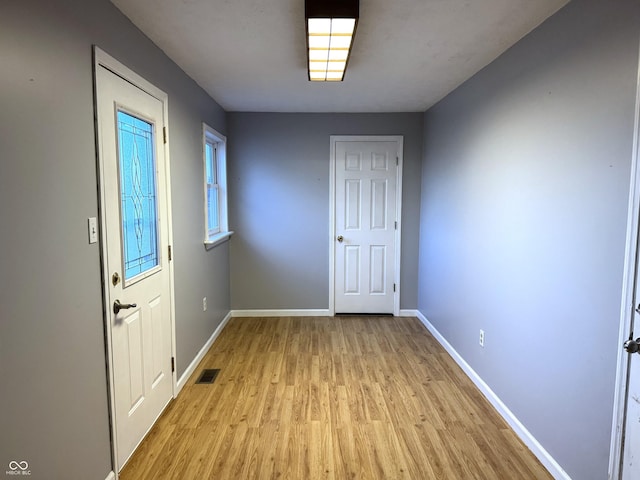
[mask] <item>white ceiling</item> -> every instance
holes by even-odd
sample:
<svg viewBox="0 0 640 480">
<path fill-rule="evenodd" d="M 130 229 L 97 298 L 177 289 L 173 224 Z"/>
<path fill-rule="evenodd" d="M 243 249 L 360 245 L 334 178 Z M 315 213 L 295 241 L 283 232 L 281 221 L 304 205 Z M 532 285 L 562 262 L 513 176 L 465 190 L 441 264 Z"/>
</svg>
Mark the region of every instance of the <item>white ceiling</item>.
<svg viewBox="0 0 640 480">
<path fill-rule="evenodd" d="M 423 112 L 485 66 L 569 1 L 562 0 L 360 0 L 360 17 L 345 81 L 340 83 L 308 82 L 306 68 L 304 0 L 111 0 L 120 10 L 227 111 L 286 112 Z"/>
</svg>

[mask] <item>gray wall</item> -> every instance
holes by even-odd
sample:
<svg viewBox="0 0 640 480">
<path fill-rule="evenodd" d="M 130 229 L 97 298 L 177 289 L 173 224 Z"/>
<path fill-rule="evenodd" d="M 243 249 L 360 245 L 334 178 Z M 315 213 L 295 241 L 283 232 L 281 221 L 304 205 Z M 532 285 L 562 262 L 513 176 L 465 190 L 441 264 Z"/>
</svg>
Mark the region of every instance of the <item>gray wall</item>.
<svg viewBox="0 0 640 480">
<path fill-rule="evenodd" d="M 0 306 L 0 473 L 13 460 L 27 460 L 34 479 L 104 479 L 111 469 L 99 245 L 87 243 L 87 217 L 98 216 L 93 118 L 92 43 L 99 46 L 169 94 L 169 122 L 172 165 L 178 373 L 182 373 L 229 309 L 228 244 L 207 252 L 203 246 L 201 121 L 225 133 L 225 112 L 124 17 L 108 0 L 2 1 L 0 20 L 0 231 Z M 202 313 L 202 296 L 209 296 L 209 311 Z"/>
<path fill-rule="evenodd" d="M 329 169 L 330 135 L 404 135 L 403 206 L 402 231 L 401 308 L 415 309 L 417 305 L 417 265 L 422 133 L 422 114 L 412 113 L 388 114 L 291 114 L 229 113 L 228 128 L 233 141 L 229 143 L 230 228 L 236 232 L 231 241 L 231 296 L 233 309 L 327 309 L 329 296 Z"/>
<path fill-rule="evenodd" d="M 634 1 L 573 0 L 569 5 L 425 114 L 425 135 L 421 211 L 419 309 L 427 317 L 560 464 L 575 480 L 602 479 L 607 477 L 618 337 L 640 30 L 640 3 Z M 486 330 L 485 349 L 478 345 L 479 329 Z"/>
</svg>

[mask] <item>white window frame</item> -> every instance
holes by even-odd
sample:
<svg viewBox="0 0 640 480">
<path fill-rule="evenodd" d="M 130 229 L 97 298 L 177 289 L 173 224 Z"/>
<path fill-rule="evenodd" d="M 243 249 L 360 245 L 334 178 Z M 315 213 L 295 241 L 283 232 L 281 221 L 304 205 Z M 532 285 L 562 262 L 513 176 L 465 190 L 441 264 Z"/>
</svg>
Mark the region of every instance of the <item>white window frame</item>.
<svg viewBox="0 0 640 480">
<path fill-rule="evenodd" d="M 227 199 L 226 151 L 226 137 L 215 130 L 203 122 L 203 169 L 204 235 L 204 241 L 205 245 L 212 246 L 226 240 L 234 232 L 230 232 L 228 228 Z M 214 229 L 210 228 L 207 195 L 210 186 L 207 181 L 207 144 L 214 145 L 214 156 L 213 160 L 217 183 L 215 184 L 218 194 L 218 228 Z"/>
</svg>

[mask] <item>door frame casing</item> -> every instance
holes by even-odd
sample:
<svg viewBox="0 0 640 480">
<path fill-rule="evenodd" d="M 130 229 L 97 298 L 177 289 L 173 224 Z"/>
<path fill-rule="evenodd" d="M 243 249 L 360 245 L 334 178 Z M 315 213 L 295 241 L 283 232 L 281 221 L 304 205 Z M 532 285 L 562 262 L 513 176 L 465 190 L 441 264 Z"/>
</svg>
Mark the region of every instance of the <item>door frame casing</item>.
<svg viewBox="0 0 640 480">
<path fill-rule="evenodd" d="M 621 308 L 618 341 L 618 354 L 611 439 L 608 474 L 610 480 L 622 478 L 623 447 L 627 393 L 627 383 L 630 366 L 630 355 L 621 347 L 627 339 L 634 323 L 634 301 L 636 282 L 640 280 L 640 271 L 636 272 L 637 265 L 640 260 L 639 240 L 640 232 L 640 47 L 639 50 L 638 71 L 637 75 L 633 138 L 626 238 L 621 301 Z M 636 331 L 635 336 L 640 336 L 640 332 Z"/>
<path fill-rule="evenodd" d="M 341 141 L 362 142 L 372 141 L 383 142 L 396 142 L 398 159 L 396 182 L 396 215 L 397 226 L 394 237 L 394 282 L 396 286 L 393 311 L 394 316 L 400 316 L 400 300 L 401 284 L 400 279 L 401 261 L 402 193 L 403 151 L 404 135 L 330 135 L 330 190 L 329 195 L 330 199 L 329 266 L 329 316 L 335 316 L 335 244 L 336 230 L 335 226 L 336 190 L 336 158 L 335 153 L 336 143 Z"/>
<path fill-rule="evenodd" d="M 104 171 L 102 148 L 102 139 L 99 133 L 98 98 L 97 73 L 99 68 L 103 67 L 161 102 L 163 106 L 163 114 L 162 125 L 168 132 L 168 95 L 98 47 L 94 45 L 93 56 L 94 110 L 96 153 L 96 160 L 98 196 L 98 212 L 100 228 L 99 236 L 100 248 L 100 258 L 102 277 L 103 317 L 105 332 L 107 375 L 112 464 L 116 480 L 118 478 L 117 447 L 116 423 L 114 419 L 115 411 L 115 396 L 114 387 L 115 383 L 112 352 L 112 342 L 109 283 L 110 279 L 107 264 L 106 217 L 104 210 L 106 203 L 106 194 L 103 181 Z M 167 214 L 167 225 L 163 226 L 167 231 L 168 245 L 173 245 L 172 220 L 172 212 L 169 143 L 168 134 L 163 144 L 165 179 L 165 184 L 159 187 L 165 189 Z M 174 275 L 173 261 L 168 261 L 168 268 L 170 296 L 169 312 L 171 327 L 171 356 L 176 359 L 175 304 Z M 172 373 L 172 399 L 177 396 L 177 385 L 176 368 Z"/>
</svg>

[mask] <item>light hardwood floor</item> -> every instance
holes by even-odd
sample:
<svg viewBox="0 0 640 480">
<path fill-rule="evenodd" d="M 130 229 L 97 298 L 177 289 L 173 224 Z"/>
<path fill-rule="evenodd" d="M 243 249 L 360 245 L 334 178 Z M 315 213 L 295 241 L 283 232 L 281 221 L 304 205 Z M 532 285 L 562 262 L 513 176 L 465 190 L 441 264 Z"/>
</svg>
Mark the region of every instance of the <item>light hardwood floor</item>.
<svg viewBox="0 0 640 480">
<path fill-rule="evenodd" d="M 164 479 L 287 479 L 296 480 L 319 479 L 472 479 L 485 480 L 548 479 L 552 478 L 426 329 L 414 318 L 370 317 L 287 317 L 279 318 L 235 318 L 230 321 L 176 400 L 168 407 L 121 473 L 121 480 Z M 194 383 L 202 368 L 222 369 L 213 385 L 199 385 Z"/>
</svg>

